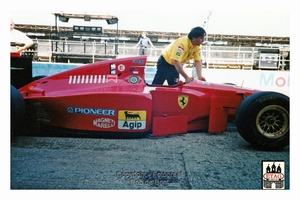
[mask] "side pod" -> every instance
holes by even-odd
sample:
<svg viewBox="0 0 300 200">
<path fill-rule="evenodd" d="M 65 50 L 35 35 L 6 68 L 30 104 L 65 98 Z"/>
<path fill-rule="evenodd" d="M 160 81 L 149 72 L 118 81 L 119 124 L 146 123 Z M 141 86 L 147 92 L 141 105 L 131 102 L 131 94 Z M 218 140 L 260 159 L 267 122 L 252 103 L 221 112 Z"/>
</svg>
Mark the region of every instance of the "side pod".
<svg viewBox="0 0 300 200">
<path fill-rule="evenodd" d="M 173 134 L 182 134 L 187 133 L 188 123 L 188 116 L 186 115 L 182 116 L 174 116 L 158 117 L 154 117 L 153 120 L 153 126 L 152 135 L 155 136 L 165 136 Z"/>
</svg>

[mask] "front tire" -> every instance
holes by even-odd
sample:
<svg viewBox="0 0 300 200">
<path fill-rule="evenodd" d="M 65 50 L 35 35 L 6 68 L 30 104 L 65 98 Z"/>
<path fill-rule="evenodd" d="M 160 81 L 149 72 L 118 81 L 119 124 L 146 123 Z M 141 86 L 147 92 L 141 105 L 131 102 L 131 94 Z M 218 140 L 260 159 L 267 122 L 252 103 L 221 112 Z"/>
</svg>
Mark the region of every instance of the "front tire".
<svg viewBox="0 0 300 200">
<path fill-rule="evenodd" d="M 240 135 L 249 143 L 257 148 L 264 150 L 278 150 L 285 147 L 289 145 L 289 97 L 279 93 L 273 92 L 258 92 L 244 99 L 241 103 L 237 109 L 236 116 L 236 123 L 237 129 Z"/>
</svg>

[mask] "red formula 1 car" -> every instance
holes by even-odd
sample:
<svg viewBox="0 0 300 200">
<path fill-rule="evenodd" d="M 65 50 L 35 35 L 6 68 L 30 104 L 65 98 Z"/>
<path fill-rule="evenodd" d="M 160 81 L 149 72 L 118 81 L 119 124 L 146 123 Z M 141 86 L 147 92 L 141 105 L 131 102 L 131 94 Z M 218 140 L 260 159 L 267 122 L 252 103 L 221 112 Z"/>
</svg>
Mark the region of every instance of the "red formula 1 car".
<svg viewBox="0 0 300 200">
<path fill-rule="evenodd" d="M 27 125 L 33 124 L 34 131 L 38 127 L 76 133 L 83 133 L 96 135 L 107 134 L 114 136 L 138 135 L 147 133 L 153 136 L 164 136 L 172 134 L 181 134 L 194 131 L 205 130 L 211 133 L 221 133 L 226 130 L 229 121 L 234 121 L 241 136 L 247 141 L 258 148 L 274 150 L 289 145 L 289 97 L 279 93 L 248 89 L 226 84 L 217 84 L 195 80 L 186 84 L 181 82 L 176 85 L 169 86 L 163 85 L 151 85 L 144 82 L 144 73 L 147 57 L 142 55 L 133 57 L 114 59 L 86 65 L 36 80 L 20 88 L 15 94 L 15 103 L 25 101 Z"/>
</svg>

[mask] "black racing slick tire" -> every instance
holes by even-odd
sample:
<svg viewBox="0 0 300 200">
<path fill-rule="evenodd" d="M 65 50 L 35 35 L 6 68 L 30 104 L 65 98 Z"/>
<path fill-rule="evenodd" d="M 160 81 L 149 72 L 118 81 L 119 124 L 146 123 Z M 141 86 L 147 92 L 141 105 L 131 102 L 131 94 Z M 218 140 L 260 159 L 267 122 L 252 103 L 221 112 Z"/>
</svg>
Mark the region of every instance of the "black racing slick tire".
<svg viewBox="0 0 300 200">
<path fill-rule="evenodd" d="M 275 92 L 259 92 L 246 97 L 240 104 L 237 109 L 235 118 L 237 129 L 242 138 L 243 138 L 252 145 L 259 149 L 264 150 L 272 150 L 272 151 L 281 149 L 289 145 L 290 120 L 289 117 L 289 98 L 285 95 Z"/>
<path fill-rule="evenodd" d="M 11 91 L 10 89 L 11 97 L 11 135 L 19 135 L 22 133 L 23 133 L 25 125 L 25 102 L 22 96 L 18 90 L 13 86 L 11 84 Z"/>
</svg>

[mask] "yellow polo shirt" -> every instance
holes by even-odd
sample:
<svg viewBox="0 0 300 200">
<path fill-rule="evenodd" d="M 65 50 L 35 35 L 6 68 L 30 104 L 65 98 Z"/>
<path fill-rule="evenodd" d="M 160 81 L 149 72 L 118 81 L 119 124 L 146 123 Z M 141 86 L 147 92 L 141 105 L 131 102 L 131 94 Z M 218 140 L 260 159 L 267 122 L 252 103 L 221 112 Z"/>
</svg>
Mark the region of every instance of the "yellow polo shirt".
<svg viewBox="0 0 300 200">
<path fill-rule="evenodd" d="M 184 64 L 188 61 L 192 59 L 195 61 L 200 60 L 201 60 L 201 55 L 200 46 L 195 46 L 192 44 L 190 39 L 186 36 L 179 38 L 174 41 L 171 43 L 163 50 L 162 55 L 169 64 L 173 65 L 175 60 L 181 63 L 182 64 Z"/>
</svg>

